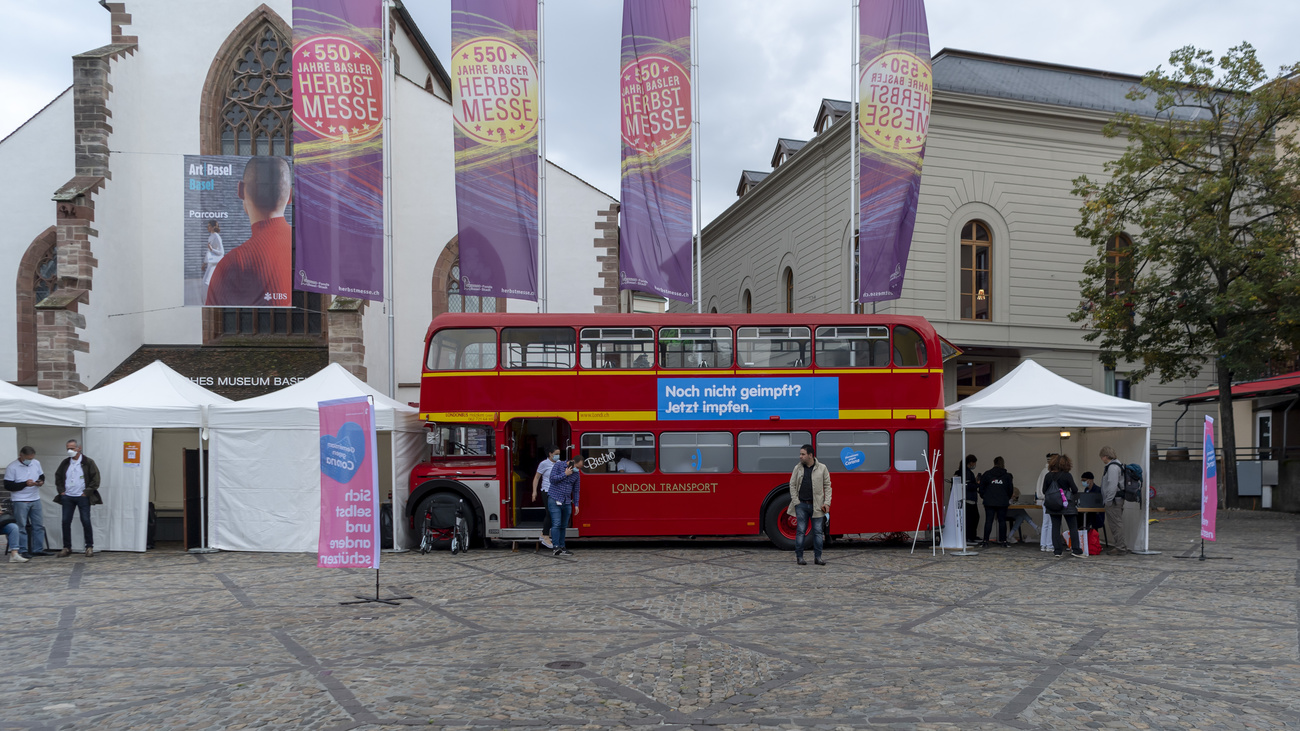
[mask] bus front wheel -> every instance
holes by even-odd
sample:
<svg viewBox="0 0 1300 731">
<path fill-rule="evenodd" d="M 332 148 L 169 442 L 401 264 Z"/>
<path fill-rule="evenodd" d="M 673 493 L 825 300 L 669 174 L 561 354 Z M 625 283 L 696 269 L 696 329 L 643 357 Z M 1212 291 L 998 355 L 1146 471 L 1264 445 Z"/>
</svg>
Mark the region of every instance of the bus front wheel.
<svg viewBox="0 0 1300 731">
<path fill-rule="evenodd" d="M 770 502 L 764 513 L 763 528 L 766 535 L 778 549 L 786 551 L 794 550 L 797 524 L 794 516 L 788 515 L 787 510 L 789 502 L 778 497 Z M 811 522 L 805 531 L 805 537 L 811 529 Z"/>
</svg>

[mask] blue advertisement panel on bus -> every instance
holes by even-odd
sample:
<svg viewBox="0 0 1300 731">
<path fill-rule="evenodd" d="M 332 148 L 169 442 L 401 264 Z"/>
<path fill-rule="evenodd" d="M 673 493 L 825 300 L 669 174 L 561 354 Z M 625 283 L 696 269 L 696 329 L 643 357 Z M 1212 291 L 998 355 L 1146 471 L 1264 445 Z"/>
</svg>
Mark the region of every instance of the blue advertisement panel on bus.
<svg viewBox="0 0 1300 731">
<path fill-rule="evenodd" d="M 726 378 L 658 378 L 658 420 L 767 420 L 774 416 L 783 419 L 837 419 L 839 411 L 839 379 L 835 377 L 765 377 L 743 378 L 730 377 Z"/>
</svg>

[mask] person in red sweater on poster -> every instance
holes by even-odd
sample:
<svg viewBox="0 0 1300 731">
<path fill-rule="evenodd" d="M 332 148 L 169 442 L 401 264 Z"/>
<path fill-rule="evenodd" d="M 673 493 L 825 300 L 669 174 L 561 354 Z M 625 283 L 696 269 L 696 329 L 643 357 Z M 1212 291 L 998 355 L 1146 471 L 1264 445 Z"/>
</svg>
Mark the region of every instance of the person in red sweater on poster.
<svg viewBox="0 0 1300 731">
<path fill-rule="evenodd" d="M 214 269 L 205 304 L 209 306 L 258 307 L 291 306 L 292 252 L 292 229 L 284 218 L 284 211 L 291 198 L 292 174 L 289 164 L 282 157 L 258 156 L 248 159 L 237 193 L 250 220 L 251 232 L 249 239 L 225 255 Z"/>
</svg>

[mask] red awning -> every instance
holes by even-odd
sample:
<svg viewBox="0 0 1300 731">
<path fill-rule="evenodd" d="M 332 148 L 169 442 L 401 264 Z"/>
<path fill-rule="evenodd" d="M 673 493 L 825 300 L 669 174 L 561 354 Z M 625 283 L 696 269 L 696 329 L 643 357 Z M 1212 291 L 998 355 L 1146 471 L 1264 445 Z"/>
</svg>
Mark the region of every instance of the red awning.
<svg viewBox="0 0 1300 731">
<path fill-rule="evenodd" d="M 1292 393 L 1300 393 L 1300 371 L 1254 381 L 1245 382 L 1233 385 L 1231 391 L 1233 400 L 1248 399 Z M 1181 404 L 1189 404 L 1216 401 L 1220 391 L 1216 389 L 1178 398 L 1172 401 Z"/>
</svg>

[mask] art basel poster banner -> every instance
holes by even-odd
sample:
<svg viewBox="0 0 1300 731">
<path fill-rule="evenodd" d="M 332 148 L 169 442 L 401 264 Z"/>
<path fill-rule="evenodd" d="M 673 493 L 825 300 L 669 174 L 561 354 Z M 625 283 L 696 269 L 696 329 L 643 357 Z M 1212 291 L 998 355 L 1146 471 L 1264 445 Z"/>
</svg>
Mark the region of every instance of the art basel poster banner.
<svg viewBox="0 0 1300 731">
<path fill-rule="evenodd" d="M 690 0 L 624 0 L 620 90 L 622 157 L 620 255 L 620 289 L 639 290 L 686 302 L 692 301 L 692 134 L 690 16 Z"/>
<path fill-rule="evenodd" d="M 292 169 L 288 157 L 268 157 L 186 155 L 184 159 L 184 201 L 183 254 L 184 301 L 186 306 L 249 307 L 291 307 L 293 246 Z"/>
<path fill-rule="evenodd" d="M 1213 418 L 1206 415 L 1205 420 L 1203 446 L 1203 464 L 1201 506 L 1201 538 L 1215 542 L 1218 497 L 1217 480 L 1217 461 L 1214 444 Z"/>
<path fill-rule="evenodd" d="M 371 300 L 384 299 L 383 132 L 383 66 L 381 60 L 381 0 L 296 0 L 293 4 L 294 50 L 292 61 L 295 165 L 298 215 L 298 243 L 294 289 Z"/>
<path fill-rule="evenodd" d="M 932 97 L 931 59 L 923 0 L 885 0 L 863 5 L 860 13 L 859 142 L 860 167 L 859 302 L 873 302 L 900 298 L 914 228 Z"/>
<path fill-rule="evenodd" d="M 317 566 L 339 568 L 379 568 L 380 551 L 377 447 L 374 411 L 368 396 L 319 402 L 320 440 L 321 510 Z"/>
<path fill-rule="evenodd" d="M 537 3 L 533 0 L 453 0 L 451 15 L 451 66 L 455 153 L 456 202 L 461 284 L 463 294 L 537 301 L 538 294 L 538 143 L 540 90 L 537 60 Z"/>
</svg>

